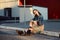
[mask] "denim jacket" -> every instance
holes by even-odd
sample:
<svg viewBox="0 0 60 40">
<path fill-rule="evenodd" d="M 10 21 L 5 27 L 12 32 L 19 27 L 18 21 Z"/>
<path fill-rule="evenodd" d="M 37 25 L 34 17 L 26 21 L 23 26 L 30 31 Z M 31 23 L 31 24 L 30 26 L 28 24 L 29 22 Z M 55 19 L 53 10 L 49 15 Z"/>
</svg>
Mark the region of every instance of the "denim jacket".
<svg viewBox="0 0 60 40">
<path fill-rule="evenodd" d="M 39 16 L 33 16 L 35 17 L 31 20 L 35 21 L 38 21 L 40 25 L 43 25 L 43 16 L 41 15 Z"/>
</svg>

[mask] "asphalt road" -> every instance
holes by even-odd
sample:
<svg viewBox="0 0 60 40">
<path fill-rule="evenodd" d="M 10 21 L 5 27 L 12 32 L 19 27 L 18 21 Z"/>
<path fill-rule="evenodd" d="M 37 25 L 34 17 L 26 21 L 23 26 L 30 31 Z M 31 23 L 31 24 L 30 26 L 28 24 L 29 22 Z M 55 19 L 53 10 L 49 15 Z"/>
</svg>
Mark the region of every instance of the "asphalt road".
<svg viewBox="0 0 60 40">
<path fill-rule="evenodd" d="M 45 30 L 50 31 L 55 31 L 60 32 L 60 21 L 44 21 L 44 24 Z M 16 21 L 5 21 L 4 23 L 3 21 L 1 25 L 0 23 L 0 25 L 4 26 L 8 26 L 9 28 L 9 26 L 13 27 L 24 28 L 28 28 L 29 26 L 29 22 L 17 23 L 14 22 Z"/>
<path fill-rule="evenodd" d="M 37 34 L 29 36 L 21 36 L 16 33 L 17 32 L 13 30 L 1 29 L 0 30 L 0 40 L 60 40 L 60 38 L 48 36 L 46 35 Z"/>
<path fill-rule="evenodd" d="M 30 36 L 21 36 L 16 33 L 17 32 L 13 30 L 1 29 L 0 27 L 0 40 L 60 40 L 60 38 L 54 37 L 49 36 L 45 35 L 38 34 Z M 52 22 L 44 21 L 45 29 L 46 30 L 55 31 L 59 31 L 60 33 L 60 22 Z M 8 26 L 9 28 L 9 26 L 13 27 L 17 27 L 21 28 L 19 27 L 26 28 L 28 27 L 28 23 L 30 22 L 26 22 L 26 24 L 24 23 L 16 23 L 12 22 L 14 23 L 9 22 L 11 23 L 7 22 L 3 22 L 1 23 L 0 21 L 0 25 L 4 26 Z"/>
</svg>

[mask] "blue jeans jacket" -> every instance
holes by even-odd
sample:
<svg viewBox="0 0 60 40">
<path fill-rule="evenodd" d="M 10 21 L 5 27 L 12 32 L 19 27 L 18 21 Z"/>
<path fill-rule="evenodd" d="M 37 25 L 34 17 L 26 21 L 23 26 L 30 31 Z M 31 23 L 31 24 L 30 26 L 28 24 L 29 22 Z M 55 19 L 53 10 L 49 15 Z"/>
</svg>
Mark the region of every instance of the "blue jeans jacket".
<svg viewBox="0 0 60 40">
<path fill-rule="evenodd" d="M 39 23 L 39 25 L 43 25 L 43 16 L 41 14 L 40 16 L 36 16 L 31 20 L 36 21 L 40 22 Z"/>
</svg>

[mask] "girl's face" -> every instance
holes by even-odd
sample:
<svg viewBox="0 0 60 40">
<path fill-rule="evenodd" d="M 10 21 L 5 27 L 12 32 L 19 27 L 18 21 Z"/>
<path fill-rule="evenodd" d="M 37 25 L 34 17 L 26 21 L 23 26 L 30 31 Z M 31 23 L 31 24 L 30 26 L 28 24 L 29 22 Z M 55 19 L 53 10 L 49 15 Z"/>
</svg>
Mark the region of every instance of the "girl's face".
<svg viewBox="0 0 60 40">
<path fill-rule="evenodd" d="M 38 14 L 38 11 L 36 10 L 32 11 L 34 12 L 34 15 Z"/>
</svg>

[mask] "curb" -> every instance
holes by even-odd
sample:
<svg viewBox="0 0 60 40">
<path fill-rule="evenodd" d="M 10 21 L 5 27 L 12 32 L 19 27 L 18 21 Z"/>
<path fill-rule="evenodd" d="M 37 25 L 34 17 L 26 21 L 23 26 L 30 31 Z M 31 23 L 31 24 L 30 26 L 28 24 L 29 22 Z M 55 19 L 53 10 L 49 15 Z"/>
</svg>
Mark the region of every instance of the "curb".
<svg viewBox="0 0 60 40">
<path fill-rule="evenodd" d="M 50 31 L 45 31 L 40 34 L 42 34 L 50 36 L 59 37 L 60 39 L 60 32 L 56 32 Z M 23 30 L 21 31 L 28 30 L 26 28 L 22 28 L 12 27 L 4 26 L 0 26 L 0 28 L 4 29 L 13 30 Z"/>
<path fill-rule="evenodd" d="M 50 31 L 44 31 L 42 34 L 55 37 L 59 37 L 60 39 L 60 32 L 56 32 Z"/>
</svg>

